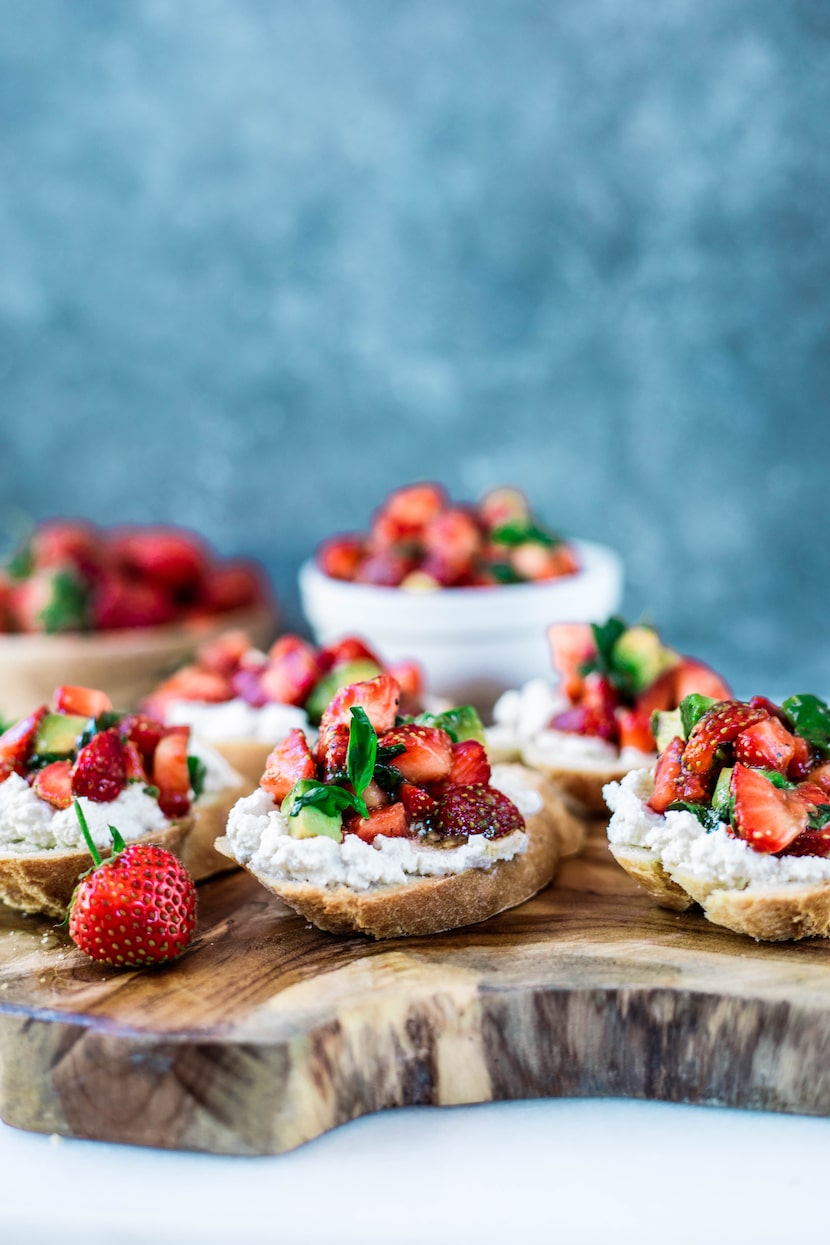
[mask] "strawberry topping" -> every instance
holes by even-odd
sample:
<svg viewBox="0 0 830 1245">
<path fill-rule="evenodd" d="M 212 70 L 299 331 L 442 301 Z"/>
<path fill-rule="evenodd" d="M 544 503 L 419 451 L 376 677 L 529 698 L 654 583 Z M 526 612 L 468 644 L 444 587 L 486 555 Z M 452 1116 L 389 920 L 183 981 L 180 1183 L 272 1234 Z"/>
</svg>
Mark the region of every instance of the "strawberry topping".
<svg viewBox="0 0 830 1245">
<path fill-rule="evenodd" d="M 7 729 L 0 737 L 0 769 L 5 779 L 12 770 L 23 773 L 25 764 L 29 757 L 40 722 L 47 715 L 48 709 L 45 705 Z"/>
<path fill-rule="evenodd" d="M 406 837 L 409 833 L 409 826 L 406 812 L 402 803 L 396 802 L 379 808 L 371 809 L 367 818 L 358 818 L 349 822 L 347 829 L 370 844 L 379 835 L 390 837 Z"/>
<path fill-rule="evenodd" d="M 765 853 L 781 852 L 792 844 L 807 828 L 810 806 L 797 789 L 779 789 L 764 775 L 737 762 L 734 768 L 731 785 L 735 803 L 735 823 L 740 836 L 748 841 L 754 850 Z"/>
<path fill-rule="evenodd" d="M 730 744 L 747 728 L 769 717 L 767 710 L 761 707 L 755 708 L 741 701 L 727 701 L 715 705 L 702 716 L 695 726 L 686 745 L 683 759 L 686 769 L 696 773 L 704 773 L 712 769 L 718 749 Z"/>
<path fill-rule="evenodd" d="M 114 801 L 127 784 L 127 756 L 117 729 L 112 728 L 96 734 L 79 752 L 71 771 L 71 787 L 73 796 L 84 797 L 98 803 L 106 803 Z"/>
<path fill-rule="evenodd" d="M 450 772 L 454 747 L 449 735 L 441 729 L 412 723 L 400 726 L 386 732 L 379 741 L 382 747 L 402 746 L 404 751 L 392 759 L 391 764 L 407 781 L 420 785 L 444 779 Z"/>
<path fill-rule="evenodd" d="M 70 761 L 56 761 L 46 766 L 36 774 L 32 784 L 32 788 L 36 795 L 57 809 L 64 809 L 70 806 L 73 797 L 71 771 L 72 767 Z"/>
<path fill-rule="evenodd" d="M 746 766 L 772 769 L 786 775 L 795 752 L 796 739 L 790 731 L 785 728 L 777 717 L 769 717 L 743 730 L 736 739 L 734 752 L 735 760 Z"/>
<path fill-rule="evenodd" d="M 448 776 L 449 783 L 454 785 L 475 784 L 488 785 L 491 777 L 491 767 L 485 748 L 477 740 L 466 740 L 452 745 L 451 767 Z"/>
<path fill-rule="evenodd" d="M 284 740 L 275 747 L 267 759 L 266 767 L 259 785 L 271 795 L 277 804 L 283 800 L 297 781 L 317 777 L 316 766 L 304 733 L 296 728 L 291 730 Z"/>
<path fill-rule="evenodd" d="M 102 691 L 81 686 L 71 686 L 63 685 L 56 689 L 54 698 L 56 711 L 73 715 L 81 715 L 96 718 L 105 712 L 111 711 L 113 706 L 109 697 Z"/>
<path fill-rule="evenodd" d="M 451 787 L 441 799 L 436 820 L 440 830 L 448 836 L 468 836 L 480 834 L 491 840 L 524 828 L 524 819 L 518 809 L 508 797 L 496 789 L 482 784 L 474 784 L 469 786 Z"/>
</svg>

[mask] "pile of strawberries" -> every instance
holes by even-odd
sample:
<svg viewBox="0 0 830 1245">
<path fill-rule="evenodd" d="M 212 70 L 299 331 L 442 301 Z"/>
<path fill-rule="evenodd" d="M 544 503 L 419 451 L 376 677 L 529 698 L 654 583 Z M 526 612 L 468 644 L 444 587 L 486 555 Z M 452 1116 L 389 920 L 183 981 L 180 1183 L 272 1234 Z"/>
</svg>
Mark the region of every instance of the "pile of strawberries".
<svg viewBox="0 0 830 1245">
<path fill-rule="evenodd" d="M 0 783 L 14 773 L 26 779 L 37 796 L 58 810 L 68 808 L 75 797 L 85 797 L 97 803 L 111 803 L 129 783 L 138 783 L 156 798 L 164 815 L 171 818 L 184 816 L 190 809 L 194 766 L 188 760 L 189 728 L 185 726 L 167 727 L 142 714 L 116 714 L 105 692 L 71 685 L 57 688 L 53 713 L 86 719 L 86 724 L 66 754 L 38 753 L 35 748 L 40 726 L 51 710 L 45 705 L 0 734 Z"/>
<path fill-rule="evenodd" d="M 575 573 L 580 567 L 573 549 L 534 521 L 527 500 L 517 489 L 502 488 L 491 491 L 475 506 L 452 504 L 445 490 L 438 484 L 421 483 L 393 491 L 374 515 L 369 534 L 339 535 L 322 543 L 316 555 L 319 568 L 329 577 L 366 584 L 422 590 L 452 587 L 474 587 L 548 580 Z"/>
<path fill-rule="evenodd" d="M 181 668 L 155 690 L 145 702 L 145 710 L 163 720 L 170 702 L 181 700 L 209 703 L 221 703 L 239 697 L 256 708 L 271 703 L 305 707 L 318 684 L 333 673 L 361 663 L 365 677 L 386 671 L 396 678 L 409 704 L 414 705 L 423 693 L 423 680 L 420 667 L 409 661 L 386 667 L 372 650 L 359 638 L 350 636 L 328 647 L 317 647 L 295 634 L 279 637 L 266 655 L 253 647 L 245 631 L 230 631 L 199 648 L 194 662 Z"/>
<path fill-rule="evenodd" d="M 729 687 L 711 668 L 693 658 L 678 655 L 677 662 L 642 690 L 634 693 L 614 668 L 613 653 L 603 661 L 597 639 L 604 629 L 587 624 L 553 624 L 548 630 L 553 665 L 561 677 L 560 691 L 570 702 L 570 707 L 555 715 L 549 723 L 550 729 L 600 738 L 620 748 L 630 747 L 646 753 L 654 752 L 656 745 L 651 725 L 654 712 L 675 709 L 686 695 L 697 692 L 717 700 L 730 696 Z"/>
<path fill-rule="evenodd" d="M 400 689 L 394 678 L 386 673 L 368 681 L 355 683 L 339 691 L 323 714 L 317 743 L 313 751 L 302 731 L 295 729 L 271 752 L 260 784 L 278 804 L 287 797 L 297 783 L 307 780 L 350 789 L 347 757 L 355 707 L 364 711 L 377 737 L 377 764 L 369 782 L 359 793 L 368 811 L 365 817 L 350 807 L 343 814 L 342 833 L 354 834 L 370 844 L 378 836 L 419 838 L 431 842 L 480 834 L 494 839 L 524 827 L 523 816 L 507 796 L 490 786 L 491 769 L 483 744 L 471 738 L 458 742 L 443 728 L 399 719 Z"/>
<path fill-rule="evenodd" d="M 759 695 L 748 701 L 726 700 L 711 705 L 696 721 L 686 740 L 677 735 L 661 753 L 656 767 L 654 791 L 648 806 L 660 814 L 674 807 L 688 808 L 707 824 L 706 814 L 717 796 L 718 779 L 725 769 L 729 772 L 724 804 L 715 808 L 714 824 L 722 820 L 757 852 L 830 856 L 830 736 L 811 742 L 798 732 L 788 711 L 789 701 L 782 707 Z M 795 711 L 803 699 L 817 702 L 830 722 L 828 710 L 817 698 L 793 697 Z"/>
<path fill-rule="evenodd" d="M 227 612 L 267 603 L 271 594 L 261 570 L 251 561 L 220 559 L 200 537 L 179 528 L 147 526 L 104 530 L 84 521 L 56 520 L 40 524 L 0 572 L 0 631 L 49 633 L 136 628 L 209 619 Z"/>
</svg>

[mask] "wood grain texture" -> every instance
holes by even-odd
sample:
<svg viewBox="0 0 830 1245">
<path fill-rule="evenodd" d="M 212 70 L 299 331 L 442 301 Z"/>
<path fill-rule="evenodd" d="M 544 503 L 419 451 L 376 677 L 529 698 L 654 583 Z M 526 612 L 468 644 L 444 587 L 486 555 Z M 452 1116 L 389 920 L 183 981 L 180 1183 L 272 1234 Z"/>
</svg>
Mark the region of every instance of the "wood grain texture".
<svg viewBox="0 0 830 1245">
<path fill-rule="evenodd" d="M 310 928 L 242 871 L 201 886 L 198 940 L 181 961 L 162 970 L 114 974 L 84 959 L 49 922 L 8 913 L 0 917 L 0 1113 L 9 1124 L 39 1131 L 172 1148 L 243 1154 L 281 1153 L 368 1111 L 418 1103 L 451 1104 L 542 1096 L 622 1096 L 830 1115 L 830 944 L 820 941 L 765 946 L 711 926 L 701 915 L 661 911 L 612 860 L 602 837 L 595 835 L 582 855 L 563 865 L 556 884 L 531 901 L 478 926 L 444 935 L 382 943 L 326 934 Z"/>
</svg>

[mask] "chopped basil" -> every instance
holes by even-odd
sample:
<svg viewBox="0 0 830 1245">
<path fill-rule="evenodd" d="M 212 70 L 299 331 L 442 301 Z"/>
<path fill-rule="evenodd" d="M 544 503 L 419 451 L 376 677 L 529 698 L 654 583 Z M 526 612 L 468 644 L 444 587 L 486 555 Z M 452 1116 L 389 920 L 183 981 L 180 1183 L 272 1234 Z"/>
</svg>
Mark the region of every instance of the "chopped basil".
<svg viewBox="0 0 830 1245">
<path fill-rule="evenodd" d="M 378 748 L 377 734 L 362 706 L 353 706 L 350 711 L 352 718 L 349 729 L 349 740 L 347 752 L 347 770 L 349 779 L 357 796 L 360 797 L 373 778 Z"/>
<path fill-rule="evenodd" d="M 789 780 L 786 776 L 775 770 L 764 768 L 759 768 L 758 772 L 762 774 L 775 787 L 781 789 L 787 789 L 794 788 L 797 784 Z"/>
<path fill-rule="evenodd" d="M 145 785 L 141 788 L 145 794 L 154 799 L 158 799 L 161 790 L 156 786 L 152 785 Z"/>
<path fill-rule="evenodd" d="M 816 807 L 816 812 L 809 815 L 808 822 L 808 829 L 822 829 L 830 823 L 830 804 L 821 804 Z"/>
<path fill-rule="evenodd" d="M 27 542 L 17 549 L 5 565 L 10 577 L 16 581 L 24 580 L 30 577 L 34 570 L 35 562 L 31 544 Z"/>
<path fill-rule="evenodd" d="M 54 634 L 59 632 L 83 630 L 88 627 L 89 588 L 75 575 L 65 570 L 55 574 L 52 580 L 52 592 L 50 601 L 39 614 L 46 634 Z"/>
<path fill-rule="evenodd" d="M 190 786 L 194 794 L 194 799 L 198 800 L 204 792 L 205 780 L 207 769 L 205 762 L 199 757 L 194 755 L 188 755 L 187 760 L 187 764 Z"/>
<path fill-rule="evenodd" d="M 830 709 L 824 701 L 812 694 L 797 694 L 784 701 L 782 707 L 796 733 L 805 739 L 825 756 L 830 756 Z"/>
<path fill-rule="evenodd" d="M 715 830 L 721 822 L 721 818 L 714 809 L 706 805 L 681 801 L 677 801 L 668 806 L 667 811 L 687 811 L 693 814 L 709 833 Z"/>
<path fill-rule="evenodd" d="M 561 543 L 561 537 L 531 522 L 516 522 L 505 524 L 493 530 L 488 537 L 493 544 L 509 547 L 517 547 L 527 543 L 533 543 L 549 548 Z"/>
<path fill-rule="evenodd" d="M 76 740 L 76 748 L 79 750 L 88 744 L 94 736 L 117 725 L 122 721 L 124 714 L 112 710 L 101 713 L 97 718 L 90 717 L 84 729 Z"/>
<path fill-rule="evenodd" d="M 334 817 L 351 808 L 355 809 L 364 817 L 368 816 L 368 811 L 363 800 L 351 791 L 335 784 L 326 785 L 309 783 L 307 789 L 295 796 L 288 816 L 297 816 L 301 809 L 308 806 L 318 809 L 327 816 Z"/>
<path fill-rule="evenodd" d="M 512 584 L 525 582 L 524 577 L 517 572 L 511 564 L 503 562 L 491 563 L 489 569 L 495 580 L 501 584 Z"/>
</svg>

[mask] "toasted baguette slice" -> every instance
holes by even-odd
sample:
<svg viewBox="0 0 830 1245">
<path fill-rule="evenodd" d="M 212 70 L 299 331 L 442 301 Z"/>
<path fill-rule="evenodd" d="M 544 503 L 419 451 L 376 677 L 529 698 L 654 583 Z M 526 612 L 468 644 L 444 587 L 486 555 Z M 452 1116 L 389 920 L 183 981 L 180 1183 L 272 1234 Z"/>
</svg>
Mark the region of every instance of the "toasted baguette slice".
<svg viewBox="0 0 830 1245">
<path fill-rule="evenodd" d="M 255 790 L 264 771 L 268 757 L 276 741 L 268 743 L 252 739 L 228 739 L 230 740 L 211 741 L 211 747 L 222 756 L 240 776 L 242 789 L 241 794 L 247 794 Z"/>
<path fill-rule="evenodd" d="M 525 741 L 522 750 L 522 760 L 525 765 L 541 773 L 563 792 L 575 810 L 583 816 L 608 818 L 608 809 L 603 796 L 603 787 L 610 782 L 621 780 L 633 766 L 619 762 L 601 760 L 591 765 L 585 764 L 578 767 L 552 763 L 545 749 L 534 740 Z M 653 759 L 644 756 L 641 765 L 648 765 Z"/>
<path fill-rule="evenodd" d="M 689 893 L 673 880 L 663 867 L 658 855 L 650 849 L 631 845 L 609 844 L 610 850 L 617 861 L 661 906 L 677 911 L 684 911 L 694 906 L 695 902 Z"/>
<path fill-rule="evenodd" d="M 217 874 L 229 871 L 236 867 L 235 863 L 215 849 L 216 838 L 223 834 L 230 810 L 239 798 L 249 793 L 247 783 L 223 789 L 215 793 L 201 797 L 192 807 L 190 816 L 191 826 L 180 847 L 176 853 L 196 881 L 202 881 Z"/>
<path fill-rule="evenodd" d="M 571 852 L 583 832 L 555 792 L 545 783 L 540 790 L 538 777 L 519 767 L 513 767 L 516 774 L 542 794 L 543 808 L 526 818 L 527 851 L 509 860 L 496 862 L 490 868 L 471 868 L 463 872 L 439 878 L 415 878 L 403 885 L 379 887 L 368 891 L 356 891 L 344 886 L 329 888 L 294 882 L 278 882 L 251 872 L 267 888 L 319 928 L 337 934 L 362 933 L 378 939 L 412 935 L 426 935 L 481 922 L 532 897 L 553 879 L 564 846 Z M 228 840 L 218 840 L 219 851 L 231 851 Z"/>
<path fill-rule="evenodd" d="M 80 875 L 92 867 L 94 861 L 87 851 L 59 850 L 51 849 L 24 855 L 6 853 L 0 854 L 0 901 L 17 910 L 27 914 L 40 913 L 53 917 L 63 918 Z M 166 828 L 129 841 L 131 843 L 154 843 L 164 847 L 181 857 L 184 845 L 193 827 L 191 816 L 170 823 Z M 106 858 L 110 853 L 102 848 L 101 855 Z"/>
</svg>

